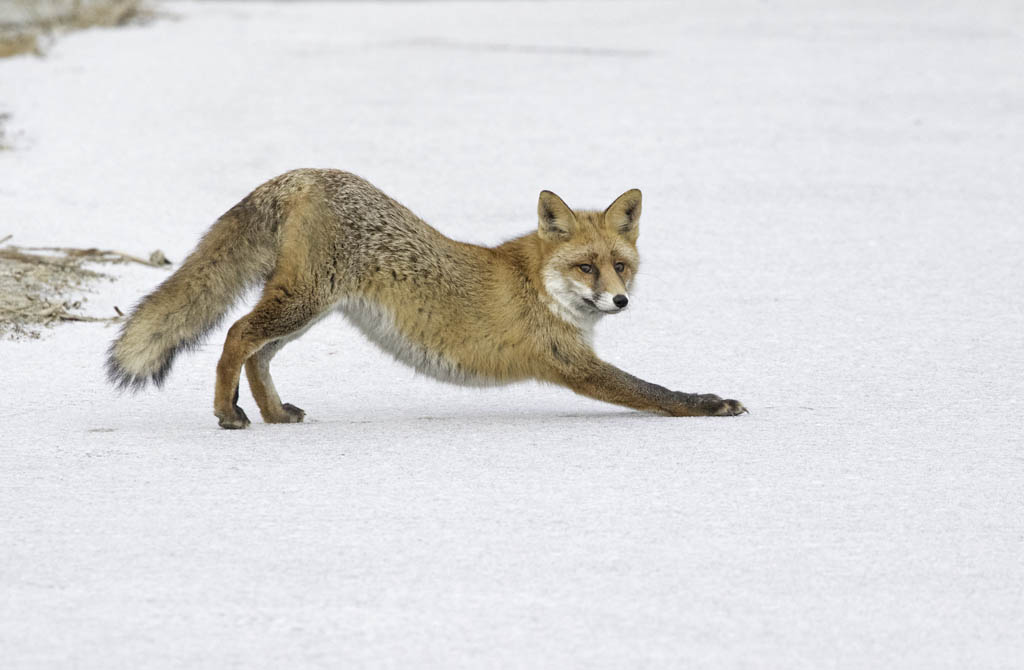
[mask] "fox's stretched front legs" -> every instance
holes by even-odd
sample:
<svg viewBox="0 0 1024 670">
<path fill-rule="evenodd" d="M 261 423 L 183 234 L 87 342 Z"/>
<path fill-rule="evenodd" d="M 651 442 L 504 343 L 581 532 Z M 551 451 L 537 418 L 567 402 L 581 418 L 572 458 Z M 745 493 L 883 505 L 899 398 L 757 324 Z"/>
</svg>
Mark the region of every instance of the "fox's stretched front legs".
<svg viewBox="0 0 1024 670">
<path fill-rule="evenodd" d="M 251 388 L 265 422 L 299 422 L 305 413 L 297 407 L 281 403 L 269 373 L 269 361 L 292 334 L 300 332 L 319 316 L 318 301 L 298 298 L 294 291 L 268 285 L 263 297 L 253 310 L 229 329 L 221 358 L 218 362 L 214 404 L 214 412 L 222 428 L 246 428 L 250 422 L 237 403 L 239 378 L 244 363 Z"/>
<path fill-rule="evenodd" d="M 666 388 L 637 378 L 609 364 L 594 358 L 577 371 L 562 374 L 565 385 L 580 394 L 600 400 L 641 410 L 673 416 L 734 416 L 747 411 L 740 401 L 720 397 L 712 394 L 694 394 L 672 391 Z"/>
</svg>

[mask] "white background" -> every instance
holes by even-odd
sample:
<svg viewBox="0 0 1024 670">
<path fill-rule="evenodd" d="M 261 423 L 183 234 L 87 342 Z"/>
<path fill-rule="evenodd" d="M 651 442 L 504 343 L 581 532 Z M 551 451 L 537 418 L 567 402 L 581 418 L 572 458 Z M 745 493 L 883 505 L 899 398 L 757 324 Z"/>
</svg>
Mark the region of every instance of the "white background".
<svg viewBox="0 0 1024 670">
<path fill-rule="evenodd" d="M 532 229 L 538 191 L 551 188 L 574 206 L 603 208 L 628 187 L 644 190 L 641 275 L 629 311 L 598 326 L 597 351 L 625 370 L 675 389 L 738 397 L 752 413 L 731 419 L 670 419 L 633 413 L 537 384 L 482 390 L 447 386 L 416 376 L 367 344 L 341 317 L 327 320 L 274 359 L 281 397 L 307 410 L 306 424 L 220 431 L 212 414 L 212 384 L 223 328 L 195 355 L 181 358 L 163 391 L 120 397 L 103 380 L 104 351 L 115 329 L 93 324 L 64 325 L 37 342 L 0 342 L 0 643 L 5 667 L 543 667 L 1006 668 L 1024 659 L 1024 456 L 1022 452 L 1024 135 L 1024 15 L 1017 2 L 928 3 L 707 2 L 677 3 L 167 3 L 150 25 L 68 34 L 45 56 L 0 61 L 0 95 L 14 149 L 0 153 L 0 231 L 14 243 L 113 248 L 140 255 L 157 248 L 179 261 L 213 220 L 263 180 L 294 167 L 339 167 L 368 178 L 453 238 L 491 244 Z M 121 266 L 119 282 L 99 284 L 87 303 L 93 315 L 126 308 L 165 277 L 164 270 Z M 242 406 L 258 416 L 243 386 Z"/>
</svg>

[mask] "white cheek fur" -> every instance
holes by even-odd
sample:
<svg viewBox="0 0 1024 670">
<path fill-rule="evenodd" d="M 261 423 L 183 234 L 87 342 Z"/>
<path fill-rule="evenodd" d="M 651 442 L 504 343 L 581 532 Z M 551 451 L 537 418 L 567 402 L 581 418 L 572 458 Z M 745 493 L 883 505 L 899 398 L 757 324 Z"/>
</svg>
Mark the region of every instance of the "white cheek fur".
<svg viewBox="0 0 1024 670">
<path fill-rule="evenodd" d="M 549 265 L 542 272 L 545 289 L 550 297 L 546 302 L 549 309 L 561 319 L 581 329 L 586 335 L 601 314 L 586 308 L 582 298 L 590 296 L 591 290 L 584 284 L 568 277 Z"/>
</svg>

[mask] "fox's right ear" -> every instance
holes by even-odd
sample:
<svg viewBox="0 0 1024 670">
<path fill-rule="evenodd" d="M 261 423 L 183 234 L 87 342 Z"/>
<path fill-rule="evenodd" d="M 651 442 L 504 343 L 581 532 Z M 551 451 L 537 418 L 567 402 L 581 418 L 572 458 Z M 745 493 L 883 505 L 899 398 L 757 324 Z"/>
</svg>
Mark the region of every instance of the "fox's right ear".
<svg viewBox="0 0 1024 670">
<path fill-rule="evenodd" d="M 572 211 L 561 198 L 551 191 L 544 190 L 540 193 L 538 205 L 538 233 L 541 239 L 552 241 L 566 240 L 571 237 L 576 227 L 576 220 Z"/>
</svg>

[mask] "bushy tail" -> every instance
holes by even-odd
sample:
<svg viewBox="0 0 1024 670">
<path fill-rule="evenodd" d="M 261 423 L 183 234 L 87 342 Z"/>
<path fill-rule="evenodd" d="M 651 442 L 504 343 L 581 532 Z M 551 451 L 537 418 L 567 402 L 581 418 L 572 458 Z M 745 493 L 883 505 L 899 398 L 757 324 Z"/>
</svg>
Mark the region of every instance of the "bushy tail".
<svg viewBox="0 0 1024 670">
<path fill-rule="evenodd" d="M 209 230 L 178 270 L 138 304 L 109 348 L 106 369 L 109 381 L 121 389 L 142 390 L 150 381 L 159 387 L 165 379 L 177 354 L 195 348 L 206 333 L 218 324 L 247 288 L 268 276 L 273 267 L 277 251 L 271 226 L 247 219 L 245 208 L 239 206 L 225 214 Z"/>
</svg>

